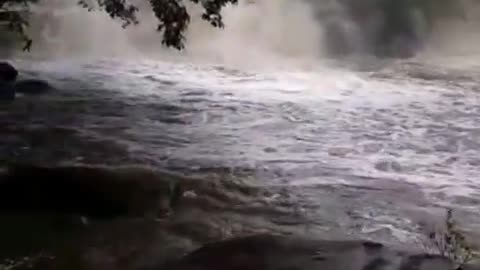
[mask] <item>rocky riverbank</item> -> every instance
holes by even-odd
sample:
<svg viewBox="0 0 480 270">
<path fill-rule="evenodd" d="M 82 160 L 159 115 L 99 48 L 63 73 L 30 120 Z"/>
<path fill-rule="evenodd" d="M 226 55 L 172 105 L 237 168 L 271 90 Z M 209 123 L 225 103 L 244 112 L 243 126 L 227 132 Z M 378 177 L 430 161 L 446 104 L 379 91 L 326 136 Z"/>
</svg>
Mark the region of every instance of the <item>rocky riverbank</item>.
<svg viewBox="0 0 480 270">
<path fill-rule="evenodd" d="M 47 82 L 43 80 L 34 78 L 24 78 L 17 80 L 19 73 L 14 66 L 7 62 L 0 62 L 0 101 L 10 101 L 14 100 L 17 94 L 34 95 L 43 94 L 53 89 L 53 87 Z"/>
<path fill-rule="evenodd" d="M 263 191 L 224 179 L 198 179 L 141 167 L 114 167 L 77 165 L 52 167 L 20 164 L 10 164 L 2 169 L 0 176 L 0 221 L 2 225 L 0 232 L 0 264 L 18 263 L 16 270 L 31 265 L 30 269 L 142 269 L 153 265 L 159 267 L 168 261 L 175 259 L 211 241 L 217 241 L 236 235 L 250 234 L 263 231 L 261 227 L 267 226 L 267 221 L 259 216 L 235 228 L 229 227 L 227 217 L 233 219 L 237 218 L 233 211 L 258 211 L 259 215 L 267 212 L 278 217 L 286 214 L 286 209 L 266 210 Z M 259 205 L 255 209 L 249 202 Z M 22 258 L 28 258 L 24 264 Z"/>
<path fill-rule="evenodd" d="M 0 219 L 2 223 L 0 250 L 3 259 L 12 258 L 20 265 L 12 269 L 23 269 L 25 263 L 18 262 L 27 255 L 30 269 L 112 269 L 139 270 L 151 269 L 166 270 L 275 270 L 280 269 L 311 270 L 315 269 L 370 270 L 394 269 L 405 270 L 451 270 L 453 264 L 447 258 L 412 250 L 406 251 L 391 248 L 380 243 L 358 240 L 321 240 L 296 236 L 294 232 L 278 228 L 267 233 L 258 228 L 246 227 L 236 232 L 226 226 L 218 224 L 218 217 L 212 216 L 212 212 L 228 212 L 242 207 L 242 201 L 250 200 L 249 205 L 256 199 L 266 195 L 260 189 L 212 179 L 206 181 L 140 167 L 111 168 L 79 165 L 54 167 L 12 164 L 4 168 L 0 176 Z M 284 215 L 280 208 L 271 213 L 278 216 Z M 256 204 L 268 202 L 257 199 Z"/>
<path fill-rule="evenodd" d="M 443 270 L 455 269 L 453 264 L 447 259 L 440 256 L 425 254 L 418 254 L 393 250 L 379 243 L 364 241 L 328 241 L 269 235 L 256 235 L 209 244 L 189 254 L 178 261 L 161 269 L 190 270 L 222 270 L 226 269 L 237 270 L 247 269 L 252 270 L 268 270 L 281 269 L 304 270 L 324 269 L 333 270 Z"/>
</svg>

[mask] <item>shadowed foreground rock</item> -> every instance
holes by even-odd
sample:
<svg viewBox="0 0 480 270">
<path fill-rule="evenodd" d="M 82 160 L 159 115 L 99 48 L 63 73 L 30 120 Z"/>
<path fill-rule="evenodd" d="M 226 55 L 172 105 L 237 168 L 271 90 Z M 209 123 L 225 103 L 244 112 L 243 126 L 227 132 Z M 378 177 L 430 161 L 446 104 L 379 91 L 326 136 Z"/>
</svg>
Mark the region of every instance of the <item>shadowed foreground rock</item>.
<svg viewBox="0 0 480 270">
<path fill-rule="evenodd" d="M 0 62 L 0 101 L 13 101 L 15 98 L 15 90 L 13 86 L 13 83 L 16 79 L 18 75 L 18 71 L 10 64 L 6 62 Z"/>
<path fill-rule="evenodd" d="M 441 256 L 424 254 L 414 254 L 390 249 L 378 243 L 363 241 L 333 241 L 311 240 L 289 237 L 266 235 L 256 235 L 247 237 L 228 240 L 207 245 L 187 255 L 178 261 L 164 266 L 162 270 L 272 270 L 411 270 L 453 270 L 452 265 L 449 260 Z"/>
<path fill-rule="evenodd" d="M 7 82 L 14 82 L 16 79 L 18 75 L 18 71 L 10 64 L 6 62 L 0 62 L 0 81 Z"/>
<path fill-rule="evenodd" d="M 100 167 L 77 166 L 51 167 L 12 165 L 0 175 L 0 213 L 23 212 L 41 212 L 74 215 L 81 215 L 99 218 L 111 218 L 125 216 L 163 215 L 170 210 L 170 201 L 175 184 L 171 178 L 165 177 L 145 168 L 121 168 L 111 169 Z"/>
<path fill-rule="evenodd" d="M 20 93 L 28 95 L 37 95 L 45 93 L 53 89 L 53 87 L 47 82 L 42 80 L 34 79 L 29 79 L 27 80 L 23 80 L 19 81 L 14 84 L 14 88 L 17 93 Z"/>
<path fill-rule="evenodd" d="M 5 82 L 0 81 L 0 101 L 13 101 L 15 98 L 15 90 L 12 84 L 11 83 Z"/>
</svg>

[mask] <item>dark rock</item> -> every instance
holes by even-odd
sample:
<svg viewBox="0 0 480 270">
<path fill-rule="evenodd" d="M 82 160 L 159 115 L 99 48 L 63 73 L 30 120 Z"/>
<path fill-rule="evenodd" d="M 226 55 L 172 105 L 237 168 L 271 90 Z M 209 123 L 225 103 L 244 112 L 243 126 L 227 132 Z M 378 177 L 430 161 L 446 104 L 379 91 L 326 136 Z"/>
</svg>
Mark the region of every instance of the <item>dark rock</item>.
<svg viewBox="0 0 480 270">
<path fill-rule="evenodd" d="M 15 99 L 15 90 L 12 84 L 7 82 L 4 82 L 0 81 L 0 101 L 11 101 Z"/>
<path fill-rule="evenodd" d="M 0 213 L 36 213 L 40 212 L 73 215 L 81 215 L 96 218 L 112 218 L 124 216 L 147 216 L 160 217 L 170 210 L 170 201 L 172 194 L 173 179 L 146 168 L 125 167 L 113 169 L 113 168 L 82 166 L 48 167 L 21 165 L 12 165 L 0 175 Z"/>
<path fill-rule="evenodd" d="M 16 82 L 14 86 L 16 92 L 19 93 L 30 95 L 36 95 L 45 93 L 53 89 L 53 87 L 47 82 L 42 80 L 34 79 L 27 79 L 29 80 L 24 80 Z"/>
<path fill-rule="evenodd" d="M 438 255 L 416 254 L 404 251 L 396 251 L 381 244 L 365 241 L 327 241 L 268 235 L 258 235 L 239 238 L 208 244 L 176 261 L 166 265 L 160 269 L 177 270 L 242 270 L 246 269 L 253 270 L 275 270 L 279 269 L 300 270 L 315 270 L 319 269 L 332 270 L 443 270 L 453 269 L 450 261 L 446 258 Z"/>
<path fill-rule="evenodd" d="M 7 62 L 0 62 L 0 81 L 7 82 L 11 82 L 15 81 L 18 75 L 18 71 L 10 64 Z"/>
</svg>

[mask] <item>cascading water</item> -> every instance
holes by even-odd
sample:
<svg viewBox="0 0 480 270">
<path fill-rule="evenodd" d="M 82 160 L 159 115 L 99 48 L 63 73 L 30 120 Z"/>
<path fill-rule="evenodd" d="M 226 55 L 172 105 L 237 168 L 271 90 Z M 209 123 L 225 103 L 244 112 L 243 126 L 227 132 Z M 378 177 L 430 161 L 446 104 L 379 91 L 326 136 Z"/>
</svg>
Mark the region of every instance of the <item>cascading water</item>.
<svg viewBox="0 0 480 270">
<path fill-rule="evenodd" d="M 261 1 L 240 1 L 239 6 L 227 7 L 224 11 L 226 19 L 227 31 L 212 28 L 200 19 L 200 12 L 192 5 L 193 20 L 187 37 L 189 41 L 186 54 L 190 57 L 206 59 L 212 61 L 235 62 L 258 59 L 263 63 L 285 59 L 313 59 L 318 60 L 327 56 L 342 56 L 354 54 L 371 54 L 379 56 L 410 57 L 429 47 L 432 39 L 437 43 L 439 37 L 444 37 L 476 25 L 479 17 L 478 6 L 473 1 L 431 0 L 411 1 L 373 0 L 360 2 L 345 0 L 322 0 L 286 1 L 261 0 Z M 137 1 L 141 8 L 141 24 L 126 30 L 122 29 L 119 22 L 112 21 L 106 14 L 95 12 L 90 13 L 79 8 L 76 1 L 61 1 L 47 0 L 34 7 L 30 32 L 35 39 L 36 53 L 49 56 L 78 55 L 115 56 L 125 57 L 154 56 L 170 56 L 175 52 L 165 50 L 160 44 L 160 35 L 155 32 L 156 21 L 148 6 L 142 1 Z M 450 47 L 455 46 L 458 40 L 448 42 L 445 38 L 442 43 Z M 473 33 L 465 33 L 465 39 Z"/>
<path fill-rule="evenodd" d="M 31 32 L 35 41 L 36 53 L 43 54 L 49 57 L 59 56 L 86 55 L 127 57 L 167 57 L 173 54 L 181 54 L 190 58 L 214 61 L 238 61 L 246 63 L 245 59 L 270 62 L 281 57 L 306 59 L 317 58 L 321 53 L 321 28 L 315 21 L 308 6 L 304 3 L 295 3 L 283 0 L 279 1 L 266 0 L 255 3 L 240 2 L 238 6 L 225 8 L 225 16 L 229 31 L 214 29 L 200 19 L 200 11 L 191 5 L 191 10 L 193 17 L 187 37 L 188 41 L 187 51 L 180 53 L 161 47 L 161 35 L 156 32 L 156 22 L 148 6 L 141 6 L 140 15 L 141 21 L 140 25 L 122 29 L 119 23 L 112 20 L 102 13 L 90 13 L 77 7 L 76 1 L 66 2 L 44 1 L 41 5 L 33 7 Z"/>
</svg>

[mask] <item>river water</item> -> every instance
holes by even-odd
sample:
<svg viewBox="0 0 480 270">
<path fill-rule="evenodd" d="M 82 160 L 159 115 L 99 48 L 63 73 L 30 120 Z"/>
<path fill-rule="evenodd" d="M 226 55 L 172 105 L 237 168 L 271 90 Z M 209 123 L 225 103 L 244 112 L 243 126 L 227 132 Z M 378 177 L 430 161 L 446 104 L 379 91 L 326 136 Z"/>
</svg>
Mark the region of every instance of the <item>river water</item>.
<svg viewBox="0 0 480 270">
<path fill-rule="evenodd" d="M 478 173 L 480 144 L 479 69 L 471 66 L 468 70 L 412 61 L 394 61 L 360 69 L 332 65 L 302 70 L 253 72 L 213 65 L 160 61 L 130 61 L 108 59 L 93 61 L 46 61 L 18 60 L 16 64 L 24 75 L 47 79 L 58 89 L 41 97 L 19 97 L 15 103 L 2 107 L 3 134 L 0 147 L 3 158 L 46 164 L 76 163 L 116 165 L 145 165 L 193 175 L 221 175 L 240 178 L 243 184 L 272 191 L 263 198 L 274 206 L 287 204 L 288 217 L 274 223 L 324 237 L 332 232 L 360 236 L 382 241 L 405 242 L 418 241 L 426 227 L 441 221 L 445 208 L 452 208 L 461 227 L 474 236 L 480 225 L 480 218 L 477 213 L 480 196 Z"/>
<path fill-rule="evenodd" d="M 131 48 L 120 42 L 118 28 L 106 39 L 100 26 L 104 19 L 91 18 L 98 26 L 90 37 L 75 21 L 85 15 L 66 14 L 73 20 L 56 30 L 62 38 L 47 46 L 56 57 L 17 57 L 11 60 L 23 76 L 48 80 L 56 89 L 42 96 L 18 96 L 14 103 L 0 105 L 0 160 L 25 162 L 53 166 L 70 164 L 108 165 L 114 168 L 122 166 L 143 166 L 185 175 L 191 179 L 192 192 L 184 194 L 188 205 L 163 224 L 130 220 L 97 225 L 82 238 L 92 237 L 103 249 L 90 248 L 90 260 L 101 269 L 130 269 L 153 262 L 161 254 L 167 256 L 189 251 L 203 243 L 236 235 L 263 232 L 302 234 L 318 238 L 366 238 L 391 244 L 408 244 L 422 248 L 427 234 L 443 224 L 446 208 L 452 208 L 456 222 L 474 247 L 480 246 L 480 216 L 477 211 L 480 200 L 480 66 L 474 64 L 477 57 L 419 57 L 408 60 L 331 60 L 317 56 L 319 36 L 314 34 L 304 7 L 290 6 L 289 24 L 284 25 L 286 2 L 264 1 L 265 17 L 247 5 L 229 13 L 231 34 L 205 33 L 204 26 L 192 25 L 199 35 L 190 34 L 190 52 L 215 61 L 198 61 L 193 58 L 172 56 L 147 59 L 136 52 L 134 57 L 116 57 L 116 50 L 125 55 Z M 253 32 L 250 21 L 263 22 L 261 30 Z M 113 256 L 118 260 L 114 268 L 109 262 Z M 128 264 L 121 260 L 122 256 L 130 258 Z M 148 50 L 155 40 L 148 39 Z M 113 57 L 106 57 L 105 52 L 113 53 Z M 285 36 L 287 30 L 294 36 Z"/>
</svg>

